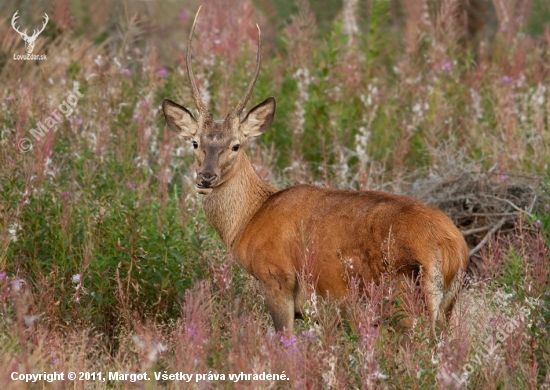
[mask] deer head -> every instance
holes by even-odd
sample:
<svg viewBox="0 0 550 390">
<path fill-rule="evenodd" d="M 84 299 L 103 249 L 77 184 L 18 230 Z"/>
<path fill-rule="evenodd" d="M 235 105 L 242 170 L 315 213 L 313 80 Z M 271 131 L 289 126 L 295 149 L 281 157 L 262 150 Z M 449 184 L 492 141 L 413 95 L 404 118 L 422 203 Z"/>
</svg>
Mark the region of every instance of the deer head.
<svg viewBox="0 0 550 390">
<path fill-rule="evenodd" d="M 261 32 L 258 25 L 258 46 L 256 66 L 253 77 L 244 95 L 233 110 L 228 114 L 224 120 L 216 120 L 205 106 L 196 84 L 191 64 L 191 47 L 195 27 L 201 8 L 198 9 L 192 27 L 187 48 L 186 63 L 194 101 L 199 113 L 196 119 L 188 109 L 168 99 L 164 100 L 162 104 L 164 114 L 169 128 L 180 133 L 185 137 L 191 139 L 196 159 L 196 185 L 200 194 L 207 194 L 230 179 L 238 169 L 239 162 L 243 153 L 242 148 L 250 137 L 258 136 L 267 130 L 273 119 L 276 107 L 275 99 L 270 97 L 250 110 L 241 120 L 241 114 L 251 95 L 259 73 L 261 58 Z"/>
<path fill-rule="evenodd" d="M 20 32 L 18 27 L 15 24 L 16 20 L 19 16 L 18 15 L 18 11 L 16 11 L 12 18 L 11 24 L 15 31 L 19 33 L 25 42 L 26 50 L 28 54 L 31 54 L 34 48 L 35 42 L 38 36 L 45 28 L 49 20 L 48 16 L 45 12 L 44 17 L 43 27 L 39 30 L 34 30 L 33 35 L 29 37 L 26 33 L 27 30 Z"/>
</svg>

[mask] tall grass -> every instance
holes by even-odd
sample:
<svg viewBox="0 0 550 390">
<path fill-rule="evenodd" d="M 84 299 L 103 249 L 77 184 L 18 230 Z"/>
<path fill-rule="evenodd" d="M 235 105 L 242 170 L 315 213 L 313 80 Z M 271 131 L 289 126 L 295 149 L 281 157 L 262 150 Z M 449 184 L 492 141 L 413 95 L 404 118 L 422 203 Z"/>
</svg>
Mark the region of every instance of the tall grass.
<svg viewBox="0 0 550 390">
<path fill-rule="evenodd" d="M 392 275 L 365 289 L 351 288 L 349 300 L 342 304 L 310 295 L 304 318 L 296 323 L 295 334 L 274 334 L 258 285 L 227 255 L 202 213 L 194 185 L 190 145 L 168 131 L 158 106 L 166 96 L 194 110 L 185 72 L 185 42 L 198 2 L 129 2 L 114 0 L 91 4 L 75 0 L 53 0 L 40 3 L 6 1 L 7 16 L 0 25 L 0 211 L 0 382 L 7 388 L 26 388 L 24 383 L 10 380 L 11 372 L 95 371 L 193 373 L 286 373 L 288 382 L 192 382 L 190 387 L 359 388 L 536 388 L 550 385 L 548 327 L 550 316 L 548 293 L 550 210 L 518 222 L 515 233 L 492 240 L 483 254 L 485 267 L 462 295 L 446 334 L 436 343 L 429 335 L 429 320 L 415 285 L 404 297 L 394 296 Z M 264 44 L 262 69 L 251 105 L 271 95 L 277 97 L 277 115 L 270 131 L 250 145 L 248 153 L 261 177 L 282 187 L 302 181 L 341 188 L 406 190 L 408 177 L 442 174 L 443 157 L 503 174 L 538 175 L 549 185 L 550 162 L 550 27 L 546 24 L 550 10 L 544 1 L 520 2 L 501 0 L 485 4 L 488 22 L 477 35 L 469 34 L 460 1 L 448 1 L 431 10 L 422 2 L 373 0 L 364 4 L 346 0 L 340 11 L 336 2 L 259 2 L 207 0 L 197 30 L 194 67 L 203 96 L 217 116 L 226 115 L 246 89 L 255 53 L 255 22 L 263 28 Z M 47 61 L 14 61 L 13 54 L 24 54 L 23 42 L 10 26 L 11 15 L 18 9 L 29 31 L 45 11 L 51 21 L 35 45 L 34 54 L 47 53 Z M 75 87 L 83 94 L 73 112 L 38 140 L 30 133 L 58 107 Z M 82 381 L 76 388 L 126 388 L 130 382 Z M 408 336 L 395 331 L 403 313 L 415 324 Z M 138 386 L 180 388 L 181 382 L 152 382 Z M 502 339 L 498 332 L 510 321 L 518 325 Z M 73 382 L 53 382 L 50 388 L 73 388 Z M 31 151 L 20 150 L 24 137 L 33 143 Z"/>
</svg>

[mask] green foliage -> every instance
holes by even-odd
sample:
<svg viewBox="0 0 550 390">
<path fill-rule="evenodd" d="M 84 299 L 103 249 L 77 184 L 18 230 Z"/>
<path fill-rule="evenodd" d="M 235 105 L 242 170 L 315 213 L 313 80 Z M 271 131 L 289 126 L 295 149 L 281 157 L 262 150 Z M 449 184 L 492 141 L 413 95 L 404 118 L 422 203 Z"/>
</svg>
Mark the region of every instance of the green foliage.
<svg viewBox="0 0 550 390">
<path fill-rule="evenodd" d="M 116 325 L 120 306 L 145 316 L 151 315 L 166 319 L 175 317 L 179 311 L 182 294 L 195 280 L 204 278 L 209 273 L 200 259 L 201 244 L 194 225 L 196 216 L 183 226 L 179 217 L 179 195 L 176 188 L 164 206 L 146 196 L 138 179 L 125 164 L 110 160 L 92 169 L 84 158 L 72 160 L 70 167 L 77 175 L 73 180 L 75 190 L 65 187 L 45 183 L 38 196 L 31 196 L 22 214 L 17 240 L 10 244 L 7 255 L 11 260 L 5 270 L 11 274 L 21 274 L 37 283 L 35 287 L 39 289 L 48 284 L 60 305 L 59 316 L 69 323 L 85 319 L 89 326 L 111 333 Z M 23 183 L 14 180 L 3 188 L 4 206 L 14 205 L 14 195 Z"/>
<path fill-rule="evenodd" d="M 49 51 L 47 64 L 13 60 L 10 53 L 0 53 L 0 262 L 0 366 L 10 368 L 24 361 L 32 370 L 59 369 L 50 360 L 60 350 L 85 350 L 79 357 L 94 369 L 129 367 L 136 370 L 243 371 L 253 366 L 292 370 L 296 388 L 416 388 L 455 387 L 442 382 L 441 372 L 451 366 L 458 374 L 479 343 L 469 333 L 468 316 L 458 319 L 451 331 L 434 345 L 428 315 L 418 313 L 405 353 L 397 351 L 402 335 L 394 331 L 403 316 L 407 297 L 392 298 L 387 290 L 367 313 L 365 296 L 350 311 L 350 318 L 339 318 L 334 301 L 308 302 L 307 312 L 297 326 L 295 339 L 270 334 L 271 321 L 257 285 L 242 267 L 231 263 L 213 229 L 207 223 L 193 186 L 193 156 L 187 143 L 167 131 L 159 108 L 164 97 L 176 100 L 193 111 L 185 68 L 184 49 L 192 11 L 198 4 L 124 2 L 114 1 L 113 12 L 92 12 L 93 3 L 77 0 L 56 4 L 56 23 L 40 37 Z M 219 120 L 237 102 L 249 81 L 255 55 L 253 22 L 262 24 L 264 48 L 262 67 L 249 108 L 270 96 L 277 98 L 277 112 L 271 128 L 255 142 L 276 154 L 266 163 L 270 181 L 295 180 L 286 173 L 298 166 L 301 181 L 327 180 L 334 188 L 400 186 L 402 177 L 424 171 L 440 176 L 445 159 L 522 175 L 550 177 L 548 65 L 548 45 L 543 39 L 549 8 L 540 0 L 534 1 L 529 23 L 515 36 L 489 25 L 491 38 L 480 45 L 454 37 L 443 27 L 419 21 L 404 11 L 406 3 L 381 0 L 360 3 L 356 13 L 359 32 L 351 37 L 341 14 L 342 0 L 298 1 L 256 2 L 235 21 L 208 11 L 197 27 L 194 64 L 201 89 L 207 84 L 211 110 Z M 511 242 L 499 241 L 503 255 L 490 280 L 480 282 L 480 294 L 489 301 L 499 292 L 507 293 L 511 308 L 535 297 L 530 288 L 545 289 L 527 319 L 533 323 L 501 351 L 517 365 L 504 366 L 496 380 L 480 365 L 467 386 L 522 387 L 530 379 L 532 389 L 545 383 L 550 352 L 550 308 L 544 271 L 549 267 L 538 234 L 550 245 L 550 207 L 542 206 Z M 44 139 L 36 140 L 27 132 L 59 105 L 76 82 L 84 95 L 70 117 L 65 117 Z M 237 38 L 217 44 L 205 41 L 220 20 L 237 29 Z M 489 302 L 483 315 L 509 316 L 496 302 Z M 155 343 L 165 343 L 169 350 L 156 361 L 149 357 Z M 29 137 L 34 147 L 25 154 L 17 148 L 19 140 Z M 310 10 L 316 18 L 312 29 L 303 18 Z M 74 368 L 66 354 L 63 369 Z M 70 40 L 82 45 L 65 51 Z M 364 151 L 357 147 L 360 137 L 365 137 Z M 108 363 L 96 358 L 108 351 Z M 22 280 L 28 290 L 13 287 Z M 87 351 L 98 344 L 97 356 Z M 22 53 L 22 43 L 18 40 L 14 47 Z M 7 20 L 4 31 L 14 34 Z M 338 385 L 330 386 L 331 371 Z"/>
</svg>

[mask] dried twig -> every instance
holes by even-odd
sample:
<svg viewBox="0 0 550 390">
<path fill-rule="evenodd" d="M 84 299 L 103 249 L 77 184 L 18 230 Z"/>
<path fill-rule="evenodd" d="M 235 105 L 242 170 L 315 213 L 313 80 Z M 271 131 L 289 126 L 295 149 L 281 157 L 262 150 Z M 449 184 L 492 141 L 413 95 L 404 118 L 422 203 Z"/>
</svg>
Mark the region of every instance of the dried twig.
<svg viewBox="0 0 550 390">
<path fill-rule="evenodd" d="M 520 212 L 524 212 L 531 217 L 532 217 L 532 214 L 530 212 L 519 207 L 509 200 L 507 199 L 499 198 L 499 197 L 488 194 L 483 194 L 484 197 L 488 197 L 491 198 L 508 203 L 511 206 L 516 210 Z"/>
<path fill-rule="evenodd" d="M 533 202 L 532 200 L 530 207 L 529 205 L 529 215 L 531 215 L 530 213 L 532 212 L 533 208 L 535 205 L 537 198 L 537 194 L 535 193 L 533 198 Z"/>
<path fill-rule="evenodd" d="M 498 223 L 494 225 L 491 229 L 484 237 L 479 243 L 476 247 L 475 247 L 469 252 L 469 256 L 471 257 L 477 253 L 488 241 L 492 235 L 504 225 L 508 219 L 509 218 L 503 217 Z"/>
<path fill-rule="evenodd" d="M 486 231 L 491 229 L 491 226 L 484 226 L 482 227 L 474 228 L 466 230 L 461 231 L 462 235 L 465 236 L 471 235 L 477 233 Z"/>
<path fill-rule="evenodd" d="M 517 216 L 518 214 L 517 212 L 513 212 L 495 213 L 474 213 L 462 212 L 461 215 L 472 216 L 488 217 L 491 216 Z"/>
</svg>

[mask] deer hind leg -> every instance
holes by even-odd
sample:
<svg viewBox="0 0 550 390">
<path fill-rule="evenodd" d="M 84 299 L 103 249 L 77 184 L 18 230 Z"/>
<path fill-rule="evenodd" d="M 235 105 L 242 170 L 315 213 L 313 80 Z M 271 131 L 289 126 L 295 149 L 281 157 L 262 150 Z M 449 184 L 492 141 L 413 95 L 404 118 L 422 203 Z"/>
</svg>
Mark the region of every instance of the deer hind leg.
<svg viewBox="0 0 550 390">
<path fill-rule="evenodd" d="M 432 331 L 435 336 L 444 328 L 446 321 L 444 313 L 442 310 L 442 303 L 444 298 L 445 288 L 444 279 L 440 261 L 437 261 L 428 271 L 426 276 L 423 281 L 424 282 L 424 286 L 428 308 L 431 315 L 432 323 Z"/>
<path fill-rule="evenodd" d="M 267 306 L 274 323 L 276 332 L 286 330 L 293 331 L 293 326 L 295 313 L 294 296 L 294 287 L 295 289 L 294 275 L 287 275 L 279 273 L 275 274 L 270 271 L 268 276 L 261 282 L 265 293 Z"/>
<path fill-rule="evenodd" d="M 462 283 L 463 277 L 463 271 L 459 270 L 454 277 L 448 289 L 444 293 L 442 301 L 440 305 L 440 309 L 444 316 L 447 321 L 449 320 L 455 302 Z"/>
</svg>

